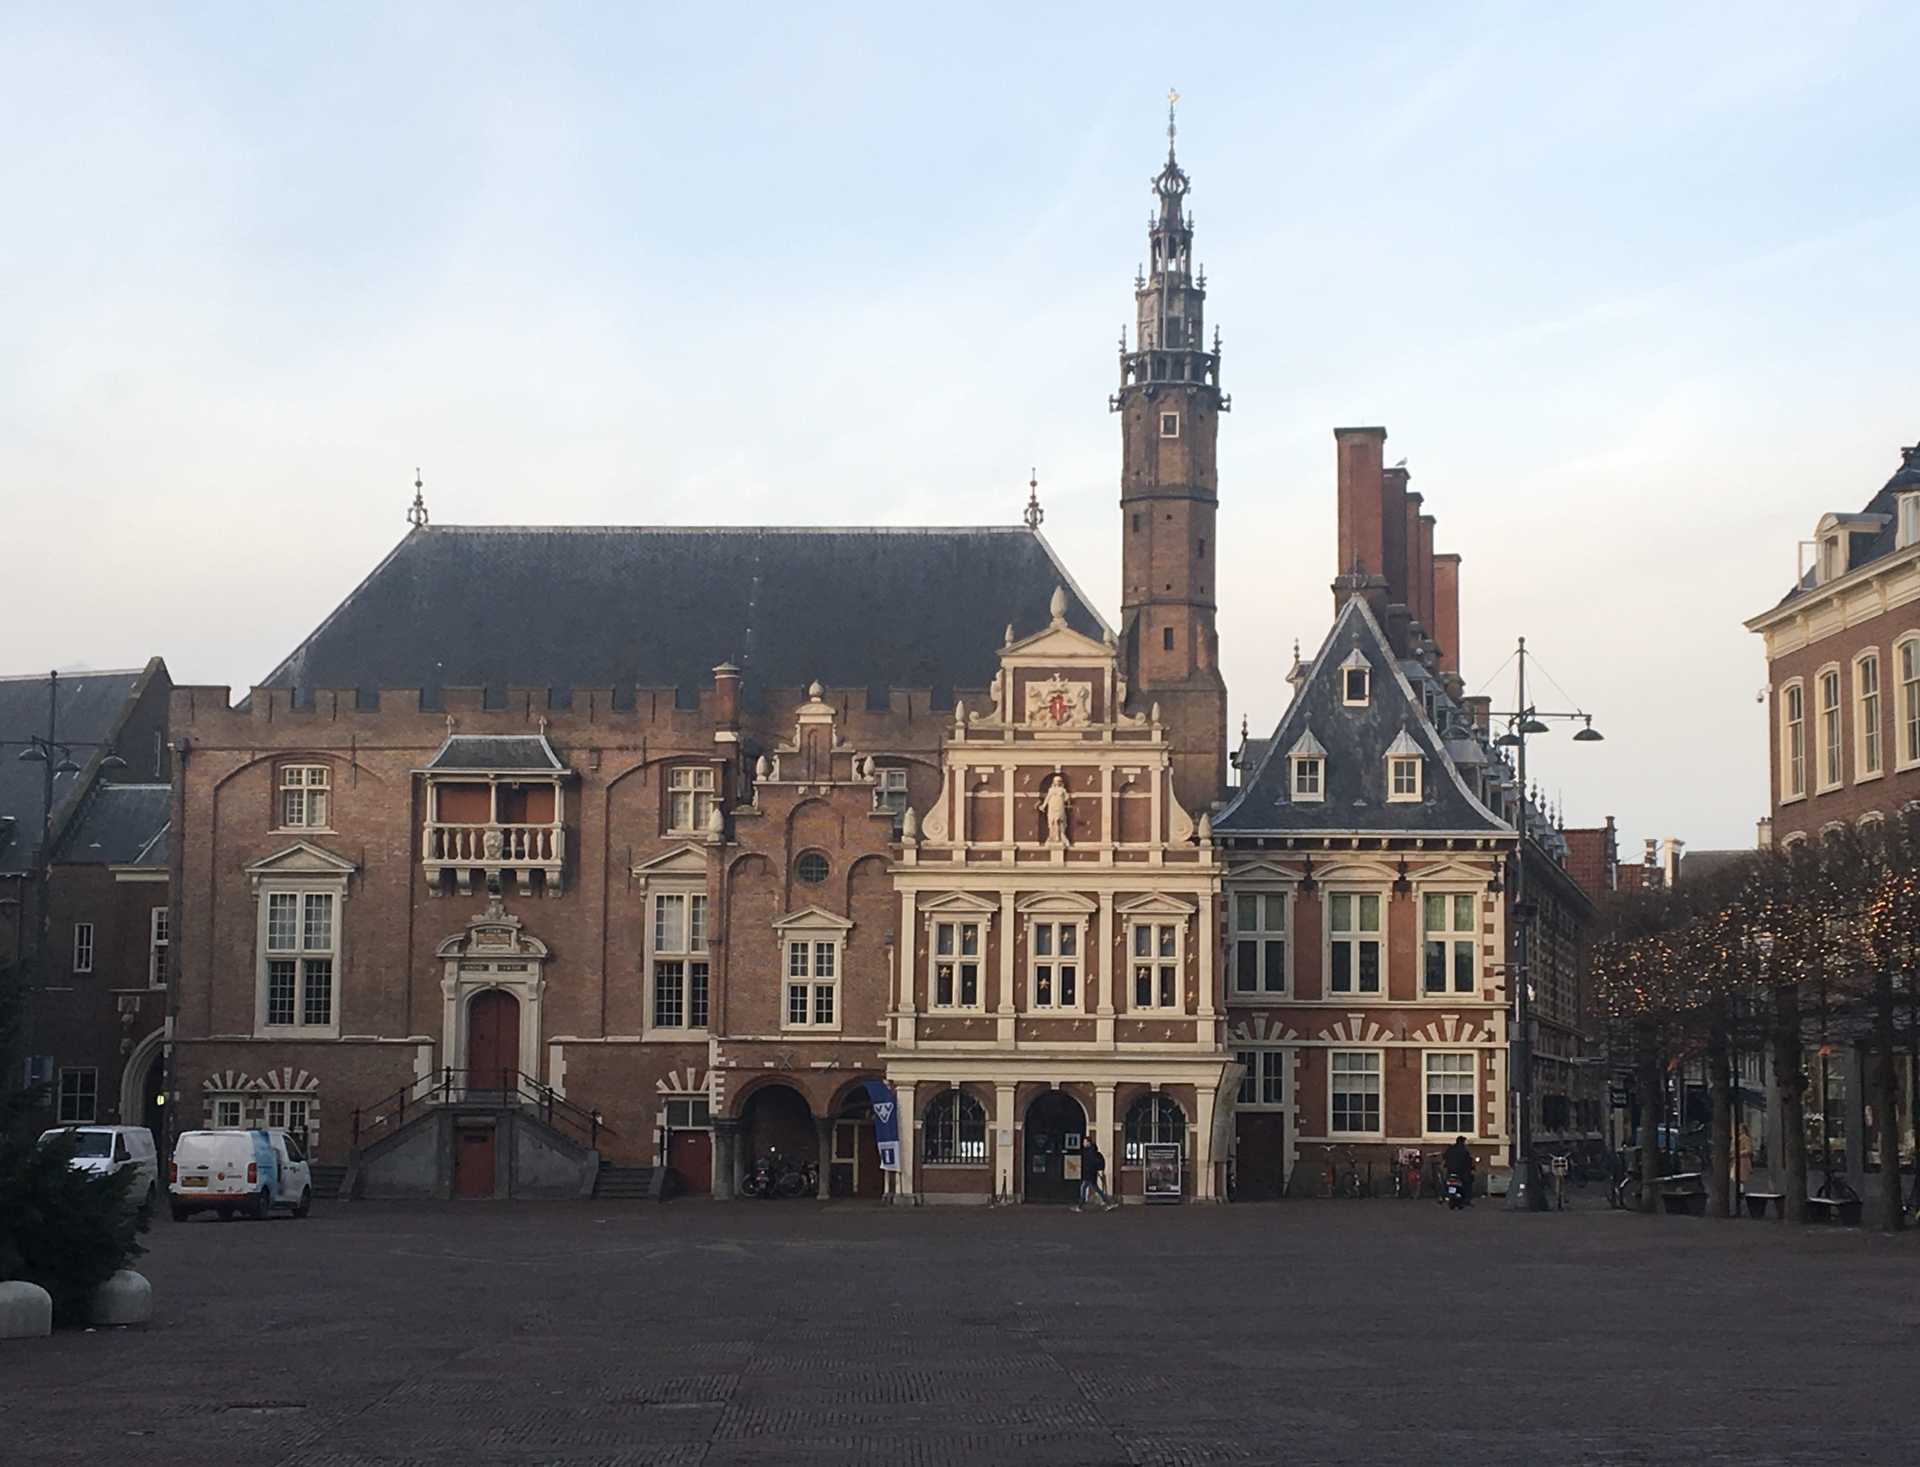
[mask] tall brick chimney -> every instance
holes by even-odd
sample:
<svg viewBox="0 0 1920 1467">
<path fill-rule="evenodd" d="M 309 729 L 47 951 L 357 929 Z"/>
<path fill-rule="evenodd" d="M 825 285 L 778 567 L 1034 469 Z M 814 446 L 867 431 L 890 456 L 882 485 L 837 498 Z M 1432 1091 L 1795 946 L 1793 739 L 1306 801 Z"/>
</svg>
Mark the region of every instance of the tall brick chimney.
<svg viewBox="0 0 1920 1467">
<path fill-rule="evenodd" d="M 1335 428 L 1337 448 L 1338 534 L 1336 576 L 1344 577 L 1356 572 L 1369 577 L 1386 578 L 1385 537 L 1383 518 L 1383 454 L 1386 431 L 1384 427 Z"/>
<path fill-rule="evenodd" d="M 1418 621 L 1421 590 L 1419 577 L 1421 567 L 1418 553 L 1420 512 L 1424 497 L 1419 492 L 1409 490 L 1405 497 L 1404 527 L 1403 532 L 1406 548 L 1406 578 L 1402 593 L 1414 619 Z"/>
<path fill-rule="evenodd" d="M 1407 594 L 1409 545 L 1406 534 L 1407 522 L 1406 506 L 1410 474 L 1403 464 L 1384 468 L 1382 478 L 1383 574 L 1387 583 L 1387 598 L 1390 604 L 1410 605 Z"/>
<path fill-rule="evenodd" d="M 1410 546 L 1409 561 L 1417 561 L 1417 585 L 1411 589 L 1415 598 L 1408 603 L 1424 630 L 1431 638 L 1435 625 L 1434 544 L 1435 516 L 1423 513 L 1418 520 L 1417 550 Z"/>
<path fill-rule="evenodd" d="M 1459 674 L 1461 665 L 1460 654 L 1459 574 L 1462 557 L 1457 553 L 1444 553 L 1433 556 L 1434 594 L 1434 620 L 1429 632 L 1439 649 L 1438 670 L 1443 674 Z"/>
</svg>

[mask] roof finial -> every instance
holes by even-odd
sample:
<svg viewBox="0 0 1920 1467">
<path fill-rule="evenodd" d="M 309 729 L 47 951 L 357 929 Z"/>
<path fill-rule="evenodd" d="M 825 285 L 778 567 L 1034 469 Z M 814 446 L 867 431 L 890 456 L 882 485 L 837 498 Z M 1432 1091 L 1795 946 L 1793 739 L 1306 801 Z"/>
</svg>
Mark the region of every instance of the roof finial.
<svg viewBox="0 0 1920 1467">
<path fill-rule="evenodd" d="M 1169 162 L 1173 162 L 1176 131 L 1175 109 L 1179 99 L 1178 90 L 1170 89 L 1167 95 L 1168 105 L 1168 116 Z"/>
<path fill-rule="evenodd" d="M 415 530 L 426 526 L 429 518 L 423 495 L 423 481 L 420 470 L 417 466 L 415 483 L 416 495 L 406 517 Z"/>
<path fill-rule="evenodd" d="M 1049 611 L 1052 624 L 1056 626 L 1064 625 L 1068 608 L 1068 601 L 1064 586 L 1057 585 L 1050 599 Z"/>
<path fill-rule="evenodd" d="M 1037 468 L 1030 468 L 1030 496 L 1023 515 L 1023 520 L 1028 530 L 1037 531 L 1044 520 L 1044 511 L 1040 505 L 1037 496 Z"/>
</svg>

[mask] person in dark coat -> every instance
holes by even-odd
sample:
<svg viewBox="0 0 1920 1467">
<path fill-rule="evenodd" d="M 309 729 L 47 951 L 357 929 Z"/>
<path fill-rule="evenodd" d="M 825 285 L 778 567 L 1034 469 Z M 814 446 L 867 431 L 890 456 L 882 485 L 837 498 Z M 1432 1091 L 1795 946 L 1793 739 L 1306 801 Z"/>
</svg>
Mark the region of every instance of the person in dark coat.
<svg viewBox="0 0 1920 1467">
<path fill-rule="evenodd" d="M 1106 1190 L 1102 1181 L 1107 1161 L 1090 1134 L 1083 1143 L 1081 1151 L 1081 1182 L 1080 1201 L 1075 1210 L 1084 1210 L 1096 1194 L 1106 1211 L 1117 1206 Z"/>
<path fill-rule="evenodd" d="M 1447 1176 L 1459 1175 L 1463 1180 L 1466 1198 L 1470 1206 L 1473 1193 L 1474 1158 L 1464 1136 L 1457 1136 L 1444 1154 L 1444 1169 Z"/>
</svg>

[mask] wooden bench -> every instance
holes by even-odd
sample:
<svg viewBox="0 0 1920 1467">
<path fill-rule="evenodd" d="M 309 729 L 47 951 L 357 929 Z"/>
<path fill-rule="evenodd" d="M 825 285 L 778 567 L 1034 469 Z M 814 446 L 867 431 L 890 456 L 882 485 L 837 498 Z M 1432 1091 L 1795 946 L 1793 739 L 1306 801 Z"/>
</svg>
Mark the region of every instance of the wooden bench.
<svg viewBox="0 0 1920 1467">
<path fill-rule="evenodd" d="M 1703 1173 L 1693 1172 L 1672 1174 L 1658 1178 L 1658 1184 L 1665 1211 L 1673 1215 L 1706 1216 L 1707 1197 Z"/>
<path fill-rule="evenodd" d="M 1750 1217 L 1764 1220 L 1770 1208 L 1776 1218 L 1784 1218 L 1785 1193 L 1765 1192 L 1749 1190 L 1743 1194 L 1747 1211 Z"/>
<path fill-rule="evenodd" d="M 1842 1226 L 1858 1226 L 1862 1223 L 1863 1205 L 1859 1198 L 1840 1199 L 1808 1197 L 1809 1217 Z"/>
</svg>

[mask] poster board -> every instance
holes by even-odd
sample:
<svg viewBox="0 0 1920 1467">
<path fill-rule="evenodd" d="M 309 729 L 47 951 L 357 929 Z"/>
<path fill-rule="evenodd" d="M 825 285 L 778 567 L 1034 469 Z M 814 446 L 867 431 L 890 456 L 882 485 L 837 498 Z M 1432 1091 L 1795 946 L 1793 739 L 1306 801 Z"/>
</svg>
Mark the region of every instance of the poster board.
<svg viewBox="0 0 1920 1467">
<path fill-rule="evenodd" d="M 1143 1148 L 1143 1196 L 1147 1202 L 1179 1202 L 1182 1197 L 1182 1147 L 1177 1143 L 1146 1143 Z"/>
</svg>

